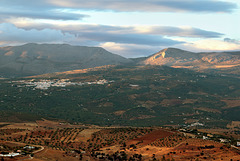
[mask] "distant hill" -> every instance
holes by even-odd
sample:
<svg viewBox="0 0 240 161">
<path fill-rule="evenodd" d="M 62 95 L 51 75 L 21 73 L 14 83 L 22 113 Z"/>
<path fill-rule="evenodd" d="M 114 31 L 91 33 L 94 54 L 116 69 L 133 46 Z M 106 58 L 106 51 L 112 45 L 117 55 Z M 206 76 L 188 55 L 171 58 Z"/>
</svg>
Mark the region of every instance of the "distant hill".
<svg viewBox="0 0 240 161">
<path fill-rule="evenodd" d="M 173 67 L 178 68 L 186 68 L 200 70 L 208 70 L 213 69 L 220 70 L 224 70 L 232 68 L 238 68 L 240 65 L 240 52 L 212 52 L 196 53 L 182 50 L 174 48 L 168 48 L 160 51 L 150 56 L 145 59 L 140 61 L 140 64 L 149 65 L 164 65 Z"/>
<path fill-rule="evenodd" d="M 74 46 L 63 44 L 37 44 L 31 43 L 20 46 L 4 47 L 0 48 L 0 78 L 32 76 L 47 74 L 51 73 L 62 72 L 92 68 L 111 65 L 123 65 L 128 64 L 137 65 L 135 64 L 144 65 L 163 65 L 178 68 L 185 68 L 192 69 L 196 71 L 207 72 L 215 72 L 227 74 L 240 74 L 240 52 L 212 52 L 196 53 L 174 48 L 166 48 L 148 57 L 135 58 L 129 59 L 123 57 L 109 52 L 102 48 L 98 47 Z"/>
<path fill-rule="evenodd" d="M 115 65 L 133 62 L 131 60 L 109 52 L 102 48 L 98 47 L 73 46 L 65 44 L 36 44 L 30 43 L 32 44 L 21 45 L 23 46 L 4 47 L 0 48 L 0 77 L 16 77 L 29 76 L 49 73 L 60 72 L 78 69 L 82 69 L 95 67 L 107 65 Z"/>
</svg>

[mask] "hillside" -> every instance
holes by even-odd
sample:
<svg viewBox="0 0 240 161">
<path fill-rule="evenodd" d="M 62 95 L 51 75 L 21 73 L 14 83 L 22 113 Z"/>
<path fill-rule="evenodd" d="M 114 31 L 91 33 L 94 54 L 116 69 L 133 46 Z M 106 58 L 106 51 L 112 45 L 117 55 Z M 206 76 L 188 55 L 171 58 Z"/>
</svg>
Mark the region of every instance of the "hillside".
<svg viewBox="0 0 240 161">
<path fill-rule="evenodd" d="M 239 160 L 239 150 L 236 146 L 239 139 L 238 129 L 218 129 L 220 133 L 216 134 L 208 132 L 201 132 L 205 129 L 189 129 L 186 127 L 183 129 L 172 129 L 160 127 L 103 127 L 88 125 L 75 125 L 59 121 L 52 121 L 44 119 L 35 122 L 15 123 L 0 123 L 0 144 L 2 153 L 0 156 L 7 155 L 13 151 L 22 151 L 18 156 L 9 158 L 5 157 L 4 160 L 11 161 L 20 161 L 24 160 L 41 161 L 50 161 L 54 160 L 63 161 L 83 161 L 90 160 L 103 161 L 101 160 L 111 161 L 115 160 L 120 161 L 151 161 L 155 160 L 162 161 L 182 161 L 211 160 L 222 161 Z M 222 140 L 228 140 L 223 144 Z"/>
<path fill-rule="evenodd" d="M 150 126 L 169 125 L 175 125 L 194 126 L 200 123 L 205 127 L 224 127 L 232 121 L 239 121 L 240 94 L 240 90 L 239 78 L 232 77 L 215 74 L 208 74 L 196 72 L 188 69 L 177 69 L 165 66 L 110 66 L 106 68 L 100 68 L 56 74 L 53 78 L 49 78 L 50 74 L 45 77 L 11 80 L 0 80 L 0 99 L 1 104 L 0 108 L 2 120 L 10 121 L 11 116 L 17 116 L 16 120 L 33 119 L 35 118 L 24 117 L 34 114 L 36 119 L 41 117 L 48 118 L 55 118 L 72 122 L 80 122 L 89 124 L 106 125 Z"/>
<path fill-rule="evenodd" d="M 114 65 L 128 63 L 132 61 L 117 55 L 113 54 L 100 47 L 73 46 L 65 44 L 32 44 L 34 43 L 20 46 L 6 47 L 0 48 L 0 77 L 16 77 L 29 76 L 50 73 L 67 71 L 71 70 L 89 68 L 106 65 Z"/>
<path fill-rule="evenodd" d="M 32 120 L 42 118 L 51 118 L 65 120 L 73 122 L 103 125 L 150 126 L 169 125 L 177 125 L 191 126 L 200 123 L 206 127 L 224 127 L 232 121 L 239 121 L 240 110 L 240 94 L 239 75 L 234 75 L 218 74 L 210 70 L 226 73 L 239 74 L 239 52 L 211 53 L 195 53 L 171 48 L 165 49 L 147 58 L 131 59 L 131 60 L 112 54 L 101 48 L 83 47 L 76 47 L 68 45 L 47 45 L 28 44 L 18 47 L 6 47 L 0 49 L 1 59 L 0 65 L 1 76 L 23 76 L 29 75 L 32 77 L 5 79 L 0 79 L 0 100 L 1 104 L 0 109 L 1 120 L 19 122 Z M 139 65 L 139 61 L 144 65 Z"/>
<path fill-rule="evenodd" d="M 240 64 L 240 52 L 213 52 L 195 53 L 178 49 L 174 48 L 168 48 L 160 51 L 148 57 L 144 60 L 140 61 L 140 64 L 149 65 L 163 65 L 170 66 L 176 68 L 185 68 L 192 69 L 200 71 L 204 71 L 213 70 L 220 71 L 225 72 L 223 71 L 233 72 L 233 74 L 239 74 L 239 70 L 235 68 L 239 68 Z"/>
</svg>

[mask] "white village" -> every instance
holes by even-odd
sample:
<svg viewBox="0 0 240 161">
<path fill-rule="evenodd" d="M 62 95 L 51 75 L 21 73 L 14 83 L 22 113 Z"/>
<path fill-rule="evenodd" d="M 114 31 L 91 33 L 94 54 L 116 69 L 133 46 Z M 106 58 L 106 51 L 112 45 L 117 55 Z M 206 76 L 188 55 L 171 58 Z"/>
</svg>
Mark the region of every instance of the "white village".
<svg viewBox="0 0 240 161">
<path fill-rule="evenodd" d="M 17 85 L 17 87 L 33 87 L 33 90 L 38 89 L 42 90 L 46 90 L 51 87 L 58 87 L 75 86 L 92 85 L 101 85 L 114 82 L 112 79 L 112 81 L 108 81 L 104 79 L 98 80 L 91 82 L 72 82 L 68 79 L 56 79 L 50 80 L 46 79 L 34 80 L 36 79 L 32 79 L 30 80 L 24 80 L 12 81 L 8 82 L 13 84 L 12 85 L 18 84 Z"/>
</svg>

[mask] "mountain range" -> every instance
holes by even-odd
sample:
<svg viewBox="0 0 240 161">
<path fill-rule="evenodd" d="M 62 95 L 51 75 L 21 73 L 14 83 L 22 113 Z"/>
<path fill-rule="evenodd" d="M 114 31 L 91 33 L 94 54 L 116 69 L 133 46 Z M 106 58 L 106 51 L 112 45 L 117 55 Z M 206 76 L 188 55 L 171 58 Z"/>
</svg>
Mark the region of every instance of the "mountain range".
<svg viewBox="0 0 240 161">
<path fill-rule="evenodd" d="M 240 65 L 240 52 L 213 52 L 195 53 L 178 49 L 174 48 L 168 48 L 160 51 L 148 57 L 144 60 L 141 63 L 145 65 L 149 64 L 150 65 L 165 65 L 178 68 L 202 69 L 214 69 L 229 68 L 236 67 Z"/>
<path fill-rule="evenodd" d="M 208 52 L 196 53 L 182 50 L 175 48 L 167 48 L 147 57 L 130 59 L 114 54 L 100 47 L 73 46 L 65 44 L 37 44 L 32 43 L 19 46 L 0 47 L 0 77 L 20 77 L 38 75 L 49 73 L 61 72 L 82 69 L 91 68 L 108 65 L 122 65 L 127 64 L 150 65 L 163 65 L 175 68 L 186 68 L 201 71 L 219 71 L 225 73 L 239 74 L 240 64 L 240 51 L 232 52 Z"/>
<path fill-rule="evenodd" d="M 131 62 L 131 60 L 125 58 L 115 54 L 109 52 L 102 48 L 98 47 L 73 46 L 65 44 L 35 44 L 31 43 L 26 45 L 9 47 L 4 47 L 0 48 L 0 75 L 3 77 L 18 77 L 36 75 L 44 74 L 48 73 L 61 72 L 71 70 L 89 68 L 106 65 L 115 65 L 127 63 Z"/>
<path fill-rule="evenodd" d="M 190 126 L 195 123 L 202 123 L 206 127 L 225 127 L 233 121 L 239 121 L 240 109 L 240 86 L 239 82 L 240 70 L 240 52 L 217 52 L 195 53 L 174 48 L 167 48 L 147 57 L 127 59 L 109 52 L 102 48 L 96 47 L 86 47 L 72 46 L 64 44 L 53 45 L 49 44 L 28 44 L 20 46 L 0 48 L 0 77 L 13 78 L 8 80 L 0 79 L 0 120 L 9 122 L 14 121 L 16 122 L 44 118 L 65 120 L 74 123 L 80 123 L 100 125 L 142 126 L 177 125 Z"/>
</svg>

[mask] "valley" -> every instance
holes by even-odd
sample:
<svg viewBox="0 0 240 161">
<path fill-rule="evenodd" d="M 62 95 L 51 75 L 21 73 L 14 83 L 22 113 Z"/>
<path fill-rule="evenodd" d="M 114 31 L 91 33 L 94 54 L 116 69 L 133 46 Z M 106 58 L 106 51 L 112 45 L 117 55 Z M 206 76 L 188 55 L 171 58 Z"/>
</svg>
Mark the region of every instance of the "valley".
<svg viewBox="0 0 240 161">
<path fill-rule="evenodd" d="M 76 47 L 65 45 L 46 45 L 29 44 L 18 47 L 8 48 L 1 48 L 2 60 L 8 63 L 0 67 L 0 153 L 0 158 L 11 161 L 24 160 L 42 161 L 49 160 L 71 161 L 78 160 L 167 160 L 175 161 L 198 160 L 239 160 L 240 125 L 239 121 L 240 111 L 239 56 L 238 52 L 224 53 L 194 53 L 172 48 L 168 48 L 146 58 L 130 59 L 119 57 L 99 48 Z M 74 61 L 69 58 L 60 58 L 61 52 L 57 48 L 72 51 L 71 56 L 76 56 Z M 80 59 L 84 54 L 79 56 L 76 49 L 90 52 L 89 61 Z M 27 72 L 23 66 L 19 72 L 19 63 L 31 70 Z M 32 48 L 38 49 L 44 47 L 38 52 L 31 52 Z M 50 57 L 44 57 L 45 52 L 51 52 Z M 44 66 L 44 71 L 39 71 L 40 66 Z M 41 59 L 41 63 L 36 63 L 36 59 Z M 84 66 L 79 66 L 82 60 L 85 64 Z M 54 54 L 56 49 L 60 55 Z"/>
<path fill-rule="evenodd" d="M 0 161 L 240 161 L 240 25 L 239 21 L 240 13 L 240 0 L 97 0 L 42 0 L 38 1 L 28 0 L 0 0 Z"/>
<path fill-rule="evenodd" d="M 165 66 L 114 66 L 107 68 L 101 68 L 92 71 L 69 74 L 63 73 L 44 75 L 32 78 L 5 80 L 1 80 L 0 84 L 1 90 L 0 94 L 1 102 L 1 121 L 14 121 L 11 117 L 12 113 L 16 113 L 14 119 L 20 121 L 28 121 L 40 118 L 49 118 L 66 120 L 72 123 L 79 123 L 100 125 L 139 126 L 202 126 L 206 128 L 213 127 L 226 127 L 230 122 L 239 120 L 239 102 L 240 95 L 239 78 L 217 74 L 213 74 L 201 73 L 186 69 L 177 69 Z M 36 88 L 39 83 L 49 87 Z"/>
</svg>

